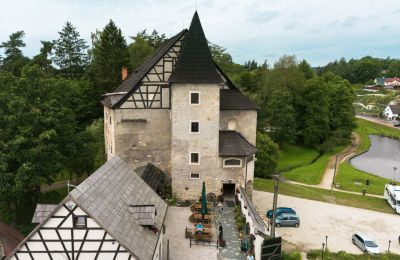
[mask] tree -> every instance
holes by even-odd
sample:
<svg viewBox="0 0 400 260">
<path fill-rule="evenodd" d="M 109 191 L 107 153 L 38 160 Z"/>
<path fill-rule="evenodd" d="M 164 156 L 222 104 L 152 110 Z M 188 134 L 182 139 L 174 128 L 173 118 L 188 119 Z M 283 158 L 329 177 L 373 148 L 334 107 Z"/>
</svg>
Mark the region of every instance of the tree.
<svg viewBox="0 0 400 260">
<path fill-rule="evenodd" d="M 280 89 L 274 89 L 271 94 L 266 106 L 267 120 L 268 124 L 270 128 L 271 134 L 272 139 L 276 142 L 281 146 L 285 143 L 294 143 L 296 140 L 296 115 L 294 110 L 292 101 L 293 101 L 292 95 L 287 89 L 284 88 Z"/>
<path fill-rule="evenodd" d="M 31 63 L 34 64 L 38 65 L 40 69 L 49 75 L 53 75 L 54 71 L 54 67 L 52 66 L 52 62 L 50 57 L 52 53 L 53 45 L 54 47 L 54 42 L 46 41 L 41 41 L 42 45 L 41 49 L 39 54 L 33 57 Z"/>
<path fill-rule="evenodd" d="M 59 34 L 59 39 L 55 42 L 54 49 L 54 56 L 52 60 L 59 68 L 60 74 L 66 77 L 73 78 L 78 78 L 82 76 L 88 63 L 88 58 L 86 41 L 80 38 L 79 32 L 76 29 L 70 22 L 67 22 Z"/>
<path fill-rule="evenodd" d="M 153 54 L 156 49 L 160 46 L 162 42 L 164 42 L 166 38 L 165 34 L 160 34 L 155 30 L 153 30 L 152 34 L 148 35 L 146 30 L 143 30 L 133 37 L 130 38 L 134 40 L 129 46 L 130 62 L 130 69 L 133 71 L 137 69 L 144 61 L 148 57 Z"/>
<path fill-rule="evenodd" d="M 277 144 L 272 141 L 270 137 L 266 134 L 262 132 L 257 132 L 257 160 L 255 163 L 255 177 L 267 178 L 276 173 L 276 168 L 278 163 L 279 155 L 279 148 Z"/>
<path fill-rule="evenodd" d="M 315 75 L 315 73 L 308 62 L 307 61 L 303 59 L 298 65 L 299 70 L 303 73 L 306 79 L 312 79 Z"/>
<path fill-rule="evenodd" d="M 4 53 L 6 56 L 2 59 L 2 63 L 1 70 L 9 72 L 14 75 L 19 76 L 21 72 L 22 67 L 28 63 L 29 59 L 23 55 L 21 48 L 26 46 L 23 40 L 25 35 L 24 31 L 20 31 L 13 33 L 9 36 L 9 40 L 1 43 L 0 48 L 4 48 Z"/>
<path fill-rule="evenodd" d="M 304 122 L 305 120 L 304 128 L 302 131 L 304 143 L 309 146 L 317 147 L 323 143 L 330 134 L 329 117 L 329 111 L 328 90 L 325 86 L 324 81 L 317 79 L 312 79 L 314 80 L 309 80 L 306 84 L 304 96 L 304 102 L 305 112 L 303 118 Z"/>
<path fill-rule="evenodd" d="M 121 83 L 121 71 L 123 66 L 129 66 L 129 54 L 128 47 L 120 29 L 115 24 L 111 19 L 110 21 L 100 33 L 98 39 L 93 42 L 92 58 L 92 62 L 90 66 L 90 73 L 95 85 L 98 97 L 112 90 Z"/>
<path fill-rule="evenodd" d="M 40 70 L 38 65 L 23 67 L 21 78 L 17 78 L 7 73 L 0 74 L 0 85 L 7 86 L 0 90 L 0 122 L 1 126 L 0 145 L 0 198 L 2 202 L 8 202 L 13 214 L 13 224 L 17 222 L 17 210 L 22 197 L 27 194 L 33 194 L 42 183 L 51 183 L 56 173 L 60 171 L 61 167 L 71 160 L 75 149 L 74 136 L 76 129 L 76 124 L 73 112 L 64 102 L 68 102 L 62 97 L 69 93 L 68 89 L 69 85 L 62 79 L 50 79 Z"/>
</svg>

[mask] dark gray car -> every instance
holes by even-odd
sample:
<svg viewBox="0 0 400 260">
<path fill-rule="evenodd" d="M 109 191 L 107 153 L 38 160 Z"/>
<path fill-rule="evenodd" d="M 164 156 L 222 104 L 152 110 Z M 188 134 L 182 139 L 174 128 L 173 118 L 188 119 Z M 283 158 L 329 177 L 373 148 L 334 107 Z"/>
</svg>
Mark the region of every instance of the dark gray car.
<svg viewBox="0 0 400 260">
<path fill-rule="evenodd" d="M 294 214 L 288 214 L 282 213 L 284 214 L 277 215 L 275 223 L 276 223 L 276 227 L 287 226 L 299 227 L 300 223 L 300 220 L 298 216 Z"/>
</svg>

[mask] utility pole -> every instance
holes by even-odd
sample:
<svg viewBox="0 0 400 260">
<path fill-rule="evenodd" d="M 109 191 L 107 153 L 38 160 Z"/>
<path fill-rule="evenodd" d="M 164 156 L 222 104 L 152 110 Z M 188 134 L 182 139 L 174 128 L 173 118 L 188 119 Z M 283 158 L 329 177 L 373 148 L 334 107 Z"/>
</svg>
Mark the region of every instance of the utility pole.
<svg viewBox="0 0 400 260">
<path fill-rule="evenodd" d="M 273 238 L 275 237 L 275 224 L 276 215 L 277 201 L 279 185 L 279 176 L 277 175 L 272 175 L 272 176 L 274 183 L 274 189 L 273 206 L 273 213 L 272 217 L 271 230 L 270 237 Z"/>
</svg>

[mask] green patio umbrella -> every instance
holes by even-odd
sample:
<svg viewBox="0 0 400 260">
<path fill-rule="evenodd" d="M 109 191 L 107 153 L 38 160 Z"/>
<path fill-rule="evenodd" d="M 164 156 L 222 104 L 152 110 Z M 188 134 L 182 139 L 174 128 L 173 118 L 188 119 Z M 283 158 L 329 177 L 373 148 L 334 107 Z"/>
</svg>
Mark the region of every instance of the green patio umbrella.
<svg viewBox="0 0 400 260">
<path fill-rule="evenodd" d="M 201 212 L 202 216 L 203 216 L 208 214 L 207 202 L 206 195 L 205 182 L 203 182 L 202 193 L 202 205 Z"/>
</svg>

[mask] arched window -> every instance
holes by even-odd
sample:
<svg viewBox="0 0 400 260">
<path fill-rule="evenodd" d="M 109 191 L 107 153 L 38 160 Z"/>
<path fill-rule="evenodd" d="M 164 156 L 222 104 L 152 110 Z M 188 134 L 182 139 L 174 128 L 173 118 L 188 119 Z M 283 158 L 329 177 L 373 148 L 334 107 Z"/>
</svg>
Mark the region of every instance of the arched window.
<svg viewBox="0 0 400 260">
<path fill-rule="evenodd" d="M 232 120 L 234 119 L 228 121 L 228 130 L 236 130 L 236 120 Z"/>
<path fill-rule="evenodd" d="M 223 166 L 226 167 L 242 167 L 242 161 L 241 159 L 233 158 L 228 158 L 223 161 Z"/>
</svg>

